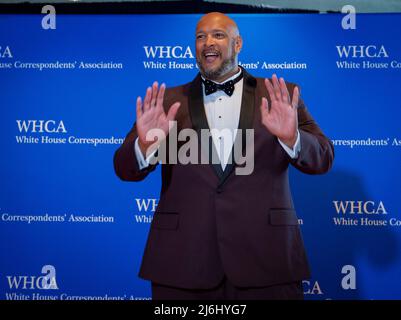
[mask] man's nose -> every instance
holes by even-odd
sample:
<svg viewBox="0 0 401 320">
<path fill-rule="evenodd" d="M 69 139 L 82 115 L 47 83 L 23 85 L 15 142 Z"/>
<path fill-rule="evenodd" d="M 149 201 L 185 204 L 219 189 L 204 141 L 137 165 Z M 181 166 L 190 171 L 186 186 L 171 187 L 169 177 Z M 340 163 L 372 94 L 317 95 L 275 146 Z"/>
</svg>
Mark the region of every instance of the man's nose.
<svg viewBox="0 0 401 320">
<path fill-rule="evenodd" d="M 207 35 L 205 45 L 208 47 L 214 45 L 215 41 L 214 43 L 214 39 L 212 35 Z"/>
</svg>

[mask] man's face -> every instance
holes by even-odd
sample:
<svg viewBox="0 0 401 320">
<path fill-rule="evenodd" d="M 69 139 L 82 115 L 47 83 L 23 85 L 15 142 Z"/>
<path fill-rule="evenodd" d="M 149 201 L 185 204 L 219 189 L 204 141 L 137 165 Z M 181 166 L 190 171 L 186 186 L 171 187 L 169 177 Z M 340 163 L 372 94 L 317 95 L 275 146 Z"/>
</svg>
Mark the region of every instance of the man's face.
<svg viewBox="0 0 401 320">
<path fill-rule="evenodd" d="M 230 76 L 237 71 L 237 55 L 241 48 L 242 43 L 235 26 L 232 25 L 231 21 L 225 15 L 205 15 L 200 21 L 197 26 L 196 33 L 196 60 L 202 74 L 209 79 L 219 81 L 221 81 Z"/>
</svg>

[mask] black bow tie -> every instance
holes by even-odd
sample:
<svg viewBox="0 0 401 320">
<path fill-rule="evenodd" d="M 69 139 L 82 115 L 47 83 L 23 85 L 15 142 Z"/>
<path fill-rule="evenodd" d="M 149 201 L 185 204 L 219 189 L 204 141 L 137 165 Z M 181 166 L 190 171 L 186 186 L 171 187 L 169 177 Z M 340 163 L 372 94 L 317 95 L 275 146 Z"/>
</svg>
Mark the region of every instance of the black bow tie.
<svg viewBox="0 0 401 320">
<path fill-rule="evenodd" d="M 214 93 L 219 90 L 221 90 L 225 92 L 228 96 L 232 96 L 235 86 L 234 88 L 235 83 L 236 83 L 242 79 L 242 71 L 239 76 L 232 80 L 227 81 L 222 84 L 218 84 L 210 80 L 206 79 L 202 79 L 202 81 L 205 87 L 205 94 L 206 96 Z"/>
</svg>

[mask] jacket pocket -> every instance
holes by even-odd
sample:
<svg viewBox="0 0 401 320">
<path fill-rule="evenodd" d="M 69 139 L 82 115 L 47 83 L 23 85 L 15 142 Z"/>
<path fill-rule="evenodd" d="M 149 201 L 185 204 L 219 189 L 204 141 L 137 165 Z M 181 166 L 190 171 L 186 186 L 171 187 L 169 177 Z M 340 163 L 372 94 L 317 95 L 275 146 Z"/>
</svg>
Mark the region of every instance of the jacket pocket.
<svg viewBox="0 0 401 320">
<path fill-rule="evenodd" d="M 154 215 L 152 223 L 152 228 L 168 230 L 174 230 L 178 228 L 179 214 L 176 212 L 156 212 Z"/>
<path fill-rule="evenodd" d="M 278 226 L 282 225 L 286 225 L 290 226 L 294 225 L 298 225 L 298 219 L 296 213 L 296 211 L 291 209 L 270 209 L 269 214 L 269 224 L 274 225 L 278 225 Z"/>
</svg>

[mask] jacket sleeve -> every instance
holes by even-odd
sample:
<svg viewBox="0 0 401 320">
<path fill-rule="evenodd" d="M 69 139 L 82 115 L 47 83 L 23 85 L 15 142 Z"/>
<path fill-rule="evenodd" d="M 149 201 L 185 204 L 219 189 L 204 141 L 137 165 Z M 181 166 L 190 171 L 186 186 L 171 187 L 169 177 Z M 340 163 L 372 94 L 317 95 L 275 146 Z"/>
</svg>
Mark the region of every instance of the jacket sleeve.
<svg viewBox="0 0 401 320">
<path fill-rule="evenodd" d="M 156 165 L 150 165 L 140 171 L 138 162 L 136 158 L 134 145 L 137 137 L 136 123 L 131 130 L 127 135 L 125 139 L 123 144 L 117 149 L 114 155 L 114 169 L 116 174 L 121 180 L 126 181 L 139 181 L 143 180 L 146 176 L 156 168 Z"/>
<path fill-rule="evenodd" d="M 332 143 L 323 133 L 308 111 L 302 100 L 300 98 L 298 109 L 298 127 L 300 135 L 301 146 L 301 150 L 298 157 L 290 160 L 291 164 L 302 172 L 309 174 L 322 174 L 328 172 L 332 166 L 334 158 L 334 148 Z"/>
</svg>

